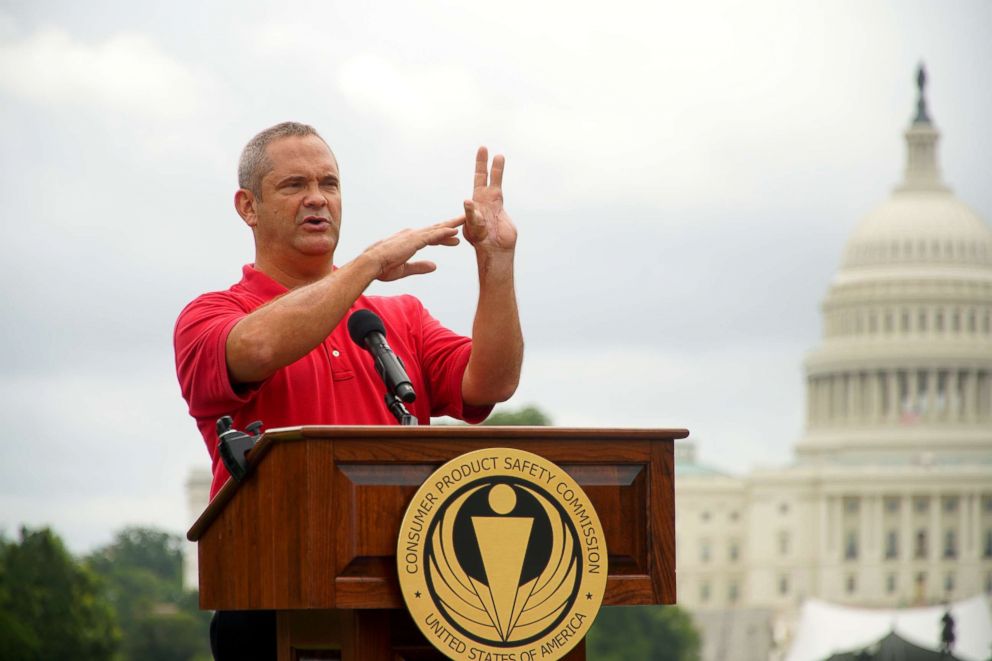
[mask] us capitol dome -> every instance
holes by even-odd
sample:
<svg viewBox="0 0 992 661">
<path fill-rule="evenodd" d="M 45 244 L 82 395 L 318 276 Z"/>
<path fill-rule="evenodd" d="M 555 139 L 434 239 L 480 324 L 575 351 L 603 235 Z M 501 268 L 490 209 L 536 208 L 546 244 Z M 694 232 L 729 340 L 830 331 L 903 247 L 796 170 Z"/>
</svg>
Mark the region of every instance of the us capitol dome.
<svg viewBox="0 0 992 661">
<path fill-rule="evenodd" d="M 916 114 L 906 134 L 907 156 L 904 179 L 885 202 L 863 218 L 847 244 L 842 263 L 823 304 L 823 342 L 807 359 L 807 433 L 796 449 L 800 461 L 900 462 L 905 461 L 967 462 L 990 460 L 992 399 L 992 230 L 942 182 L 937 157 L 939 134 L 930 117 L 924 94 L 925 77 L 922 68 L 918 75 L 919 95 Z"/>
<path fill-rule="evenodd" d="M 903 608 L 992 597 L 992 229 L 943 182 L 938 165 L 938 132 L 927 108 L 923 68 L 917 74 L 918 100 L 905 136 L 907 148 L 904 176 L 885 201 L 862 219 L 849 239 L 822 305 L 823 337 L 806 358 L 806 421 L 792 464 L 733 476 L 698 463 L 692 443 L 676 447 L 677 590 L 679 604 L 689 609 L 703 636 L 703 660 L 782 658 L 790 646 L 802 605 L 812 599 L 852 607 Z"/>
</svg>

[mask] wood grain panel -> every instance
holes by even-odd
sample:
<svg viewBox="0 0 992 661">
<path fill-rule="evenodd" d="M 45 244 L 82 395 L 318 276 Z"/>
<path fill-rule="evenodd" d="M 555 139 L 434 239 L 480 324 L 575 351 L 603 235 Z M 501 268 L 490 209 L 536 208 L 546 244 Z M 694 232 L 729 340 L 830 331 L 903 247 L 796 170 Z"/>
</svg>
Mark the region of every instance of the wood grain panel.
<svg viewBox="0 0 992 661">
<path fill-rule="evenodd" d="M 341 524 L 335 511 L 335 475 L 333 455 L 334 444 L 331 439 L 323 442 L 305 443 L 307 451 L 304 501 L 307 509 L 306 519 L 308 528 L 305 540 L 305 564 L 307 579 L 303 588 L 303 602 L 305 608 L 321 608 L 335 601 L 334 584 L 336 553 L 335 544 L 340 534 Z"/>
<path fill-rule="evenodd" d="M 670 442 L 667 446 L 659 443 L 652 446 L 652 472 L 650 489 L 648 527 L 651 541 L 649 573 L 652 580 L 654 603 L 669 604 L 676 603 L 676 579 L 674 488 L 674 463 L 673 448 Z"/>
</svg>

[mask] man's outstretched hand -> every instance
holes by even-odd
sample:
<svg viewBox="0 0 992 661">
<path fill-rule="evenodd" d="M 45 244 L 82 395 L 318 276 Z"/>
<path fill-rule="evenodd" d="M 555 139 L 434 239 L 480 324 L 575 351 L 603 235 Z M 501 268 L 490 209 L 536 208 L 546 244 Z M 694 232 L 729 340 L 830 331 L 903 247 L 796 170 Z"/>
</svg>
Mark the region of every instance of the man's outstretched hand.
<svg viewBox="0 0 992 661">
<path fill-rule="evenodd" d="M 418 229 L 406 229 L 376 243 L 366 249 L 364 255 L 371 257 L 378 270 L 376 278 L 383 281 L 391 281 L 409 276 L 433 272 L 436 268 L 436 263 L 427 260 L 415 261 L 411 259 L 421 250 L 429 246 L 458 246 L 457 228 L 466 221 L 462 217 Z"/>
<path fill-rule="evenodd" d="M 478 251 L 512 251 L 516 245 L 517 231 L 511 219 L 503 207 L 502 180 L 505 161 L 503 155 L 495 155 L 489 171 L 488 154 L 486 147 L 480 147 L 476 156 L 473 194 L 471 199 L 464 202 L 465 215 L 464 236 Z"/>
</svg>

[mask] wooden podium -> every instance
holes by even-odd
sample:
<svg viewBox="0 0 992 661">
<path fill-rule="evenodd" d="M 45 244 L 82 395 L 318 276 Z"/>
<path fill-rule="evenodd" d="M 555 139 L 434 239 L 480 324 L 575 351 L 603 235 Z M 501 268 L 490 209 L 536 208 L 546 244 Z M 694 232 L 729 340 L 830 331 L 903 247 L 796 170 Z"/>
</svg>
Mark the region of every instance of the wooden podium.
<svg viewBox="0 0 992 661">
<path fill-rule="evenodd" d="M 469 451 L 494 447 L 515 448 L 535 453 L 562 467 L 583 487 L 601 519 L 610 555 L 605 605 L 675 604 L 675 561 L 673 440 L 688 436 L 687 430 L 579 429 L 545 427 L 391 426 L 336 427 L 312 426 L 267 431 L 248 457 L 254 471 L 241 485 L 229 480 L 190 529 L 187 538 L 198 543 L 200 607 L 213 610 L 276 609 L 280 661 L 339 659 L 343 661 L 422 661 L 445 658 L 420 634 L 406 612 L 397 579 L 395 556 L 398 530 L 407 505 L 420 484 L 443 463 Z M 565 658 L 571 661 L 585 658 L 584 641 Z"/>
</svg>

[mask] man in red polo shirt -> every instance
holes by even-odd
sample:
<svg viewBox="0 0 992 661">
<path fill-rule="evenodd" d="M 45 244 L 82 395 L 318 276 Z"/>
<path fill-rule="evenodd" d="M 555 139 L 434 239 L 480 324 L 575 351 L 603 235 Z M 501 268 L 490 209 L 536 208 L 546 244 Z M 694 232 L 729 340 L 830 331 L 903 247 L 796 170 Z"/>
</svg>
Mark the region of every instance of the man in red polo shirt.
<svg viewBox="0 0 992 661">
<path fill-rule="evenodd" d="M 215 422 L 221 415 L 231 415 L 238 429 L 257 419 L 269 427 L 307 424 L 396 424 L 383 402 L 384 387 L 374 370 L 372 358 L 349 339 L 345 322 L 355 309 L 370 309 L 382 317 L 390 346 L 403 361 L 418 396 L 411 412 L 425 425 L 432 415 L 449 415 L 473 422 L 485 419 L 494 403 L 508 400 L 518 385 L 523 347 L 514 289 L 513 264 L 517 232 L 502 203 L 503 156 L 495 156 L 490 169 L 486 148 L 478 149 L 472 199 L 464 201 L 464 216 L 419 229 L 407 229 L 376 243 L 339 268 L 333 262 L 341 224 L 341 181 L 337 161 L 327 144 L 311 126 L 285 122 L 261 132 L 246 145 L 240 160 L 234 206 L 255 237 L 255 261 L 244 267 L 242 280 L 226 291 L 204 294 L 188 305 L 179 316 L 174 336 L 178 376 L 183 394 L 211 455 L 214 475 L 211 498 L 229 477 L 218 455 Z M 375 297 L 363 293 L 374 280 L 393 280 L 436 270 L 432 262 L 413 259 L 426 246 L 456 246 L 458 227 L 477 254 L 479 293 L 471 340 L 442 327 L 413 296 Z M 270 631 L 269 616 L 263 622 L 238 620 L 228 632 L 224 619 L 214 618 L 211 641 L 216 658 L 273 658 L 274 630 L 263 642 L 246 638 L 254 630 Z"/>
</svg>

